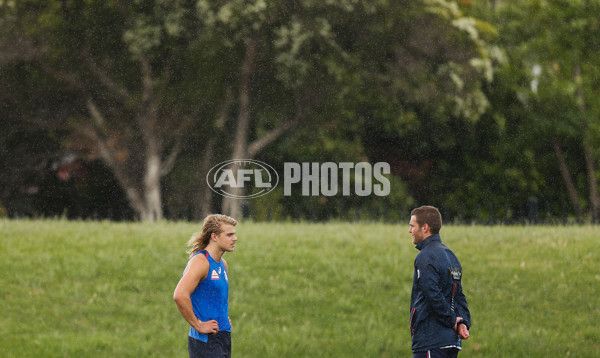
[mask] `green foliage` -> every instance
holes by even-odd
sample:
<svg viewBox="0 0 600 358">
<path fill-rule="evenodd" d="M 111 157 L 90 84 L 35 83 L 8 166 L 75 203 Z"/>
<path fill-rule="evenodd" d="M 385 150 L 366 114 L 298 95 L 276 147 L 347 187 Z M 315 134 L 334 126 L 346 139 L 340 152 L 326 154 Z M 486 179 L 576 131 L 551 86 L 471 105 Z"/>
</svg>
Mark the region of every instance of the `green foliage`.
<svg viewBox="0 0 600 358">
<path fill-rule="evenodd" d="M 600 102 L 596 99 L 600 86 L 598 55 L 600 1 L 459 1 L 437 0 L 413 1 L 241 1 L 89 1 L 27 0 L 0 2 L 0 121 L 5 131 L 0 135 L 1 163 L 11 174 L 0 174 L 2 184 L 12 188 L 20 182 L 31 182 L 48 157 L 60 156 L 66 148 L 98 158 L 98 150 L 89 150 L 89 139 L 80 139 L 80 131 L 100 125 L 91 121 L 86 103 L 91 97 L 105 116 L 100 135 L 119 156 L 136 183 L 143 183 L 144 132 L 139 124 L 156 113 L 162 160 L 181 142 L 181 153 L 173 170 L 162 182 L 168 208 L 174 213 L 197 211 L 200 184 L 205 173 L 196 173 L 210 137 L 219 143 L 211 161 L 230 160 L 234 124 L 240 110 L 237 100 L 246 44 L 256 40 L 257 53 L 249 85 L 250 116 L 249 143 L 299 115 L 303 118 L 298 126 L 257 156 L 268 163 L 321 161 L 388 161 L 401 195 L 385 204 L 396 210 L 402 201 L 441 203 L 452 215 L 486 206 L 486 215 L 501 219 L 503 204 L 520 216 L 530 195 L 549 201 L 551 215 L 557 216 L 567 199 L 550 143 L 559 141 L 579 192 L 587 191 L 582 146 L 591 147 L 596 163 L 600 152 Z M 290 217 L 292 205 L 300 204 L 302 213 L 319 212 L 318 217 L 341 216 L 342 209 L 371 211 L 375 199 L 361 202 L 338 198 L 289 203 L 281 195 L 270 199 L 283 205 L 272 211 Z M 14 201 L 3 192 L 3 204 L 12 210 Z M 148 105 L 148 97 L 159 98 L 156 108 Z M 224 124 L 217 120 L 224 111 Z"/>
<path fill-rule="evenodd" d="M 0 309 L 0 348 L 4 357 L 67 356 L 90 357 L 169 357 L 186 356 L 187 323 L 181 318 L 172 299 L 173 290 L 187 261 L 185 244 L 191 233 L 198 231 L 200 223 L 174 223 L 134 224 L 130 223 L 0 220 Z M 237 228 L 239 240 L 235 252 L 226 254 L 230 270 L 230 313 L 233 324 L 233 353 L 242 357 L 387 357 L 410 356 L 410 333 L 407 325 L 414 256 L 418 253 L 411 245 L 406 216 L 400 225 L 366 224 L 261 224 L 242 222 Z M 600 251 L 600 243 L 593 226 L 566 227 L 513 227 L 445 226 L 441 232 L 443 240 L 458 254 L 464 269 L 463 283 L 473 318 L 471 338 L 463 343 L 463 354 L 473 357 L 536 357 L 561 356 L 595 357 L 598 350 L 598 335 L 595 324 L 600 318 L 600 298 L 594 293 L 600 279 L 596 268 Z"/>
<path fill-rule="evenodd" d="M 594 70 L 600 63 L 593 49 L 598 47 L 597 39 L 600 34 L 596 13 L 600 10 L 600 3 L 596 1 L 581 2 L 547 1 L 515 2 L 510 1 L 502 3 L 498 10 L 499 23 L 503 24 L 501 28 L 501 42 L 510 52 L 515 71 L 523 71 L 528 77 L 528 81 L 519 83 L 526 105 L 533 105 L 529 110 L 536 115 L 545 117 L 548 135 L 553 131 L 556 137 L 572 137 L 580 132 L 584 121 L 577 117 L 585 116 L 580 106 L 594 108 L 596 101 L 590 96 L 593 90 L 589 87 L 591 83 L 596 83 Z M 577 67 L 588 69 L 577 76 L 576 72 Z M 581 87 L 583 98 L 576 92 Z M 560 117 L 560 113 L 566 113 L 566 117 Z"/>
<path fill-rule="evenodd" d="M 494 2 L 495 6 L 477 4 L 475 13 L 498 26 L 498 45 L 505 49 L 508 62 L 497 72 L 498 76 L 489 93 L 494 116 L 501 119 L 502 130 L 491 150 L 497 161 L 502 161 L 504 166 L 511 166 L 513 174 L 520 172 L 521 186 L 540 196 L 561 198 L 562 204 L 554 203 L 555 208 L 567 202 L 564 180 L 559 175 L 559 166 L 553 149 L 554 144 L 560 148 L 578 192 L 585 193 L 588 189 L 583 153 L 584 147 L 598 147 L 593 139 L 599 112 L 596 108 L 597 100 L 592 98 L 595 90 L 588 84 L 597 83 L 595 70 L 600 64 L 597 56 L 593 54 L 598 48 L 598 22 L 596 14 L 600 5 L 598 1 L 573 2 L 563 1 L 504 1 Z M 518 190 L 508 192 L 514 197 Z M 597 162 L 597 156 L 592 160 Z"/>
<path fill-rule="evenodd" d="M 426 1 L 422 2 L 401 2 L 381 3 L 374 14 L 361 22 L 363 35 L 357 37 L 358 68 L 362 73 L 368 93 L 372 91 L 373 97 L 366 97 L 366 103 L 361 103 L 366 109 L 391 107 L 391 110 L 408 112 L 417 111 L 414 107 L 422 107 L 421 112 L 441 120 L 450 116 L 465 117 L 475 121 L 487 107 L 487 101 L 481 92 L 483 82 L 491 80 L 498 51 L 483 39 L 493 35 L 493 26 L 465 15 L 453 1 Z M 384 13 L 390 23 L 381 24 L 380 17 Z M 374 43 L 372 38 L 382 38 Z"/>
</svg>

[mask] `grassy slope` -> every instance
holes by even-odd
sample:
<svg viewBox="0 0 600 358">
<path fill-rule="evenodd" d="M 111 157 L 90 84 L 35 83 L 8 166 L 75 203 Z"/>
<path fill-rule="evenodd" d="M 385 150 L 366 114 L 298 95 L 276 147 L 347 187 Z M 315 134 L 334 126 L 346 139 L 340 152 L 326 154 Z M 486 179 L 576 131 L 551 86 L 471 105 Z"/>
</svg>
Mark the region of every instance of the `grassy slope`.
<svg viewBox="0 0 600 358">
<path fill-rule="evenodd" d="M 137 224 L 129 223 L 2 220 L 0 224 L 0 352 L 3 357 L 65 356 L 70 357 L 185 357 L 187 326 L 170 298 L 186 262 L 185 243 L 198 224 L 182 223 Z M 358 224 L 267 224 L 243 223 L 238 228 L 239 240 L 235 253 L 225 255 L 230 268 L 234 355 L 241 357 L 410 357 L 410 338 L 407 324 L 413 260 L 417 252 L 412 246 L 406 225 Z M 600 336 L 597 332 L 600 310 L 597 288 L 600 284 L 600 240 L 597 227 L 448 227 L 442 229 L 442 238 L 457 253 L 464 267 L 464 286 L 473 316 L 472 338 L 464 343 L 464 355 L 472 357 L 596 357 L 600 350 Z"/>
</svg>

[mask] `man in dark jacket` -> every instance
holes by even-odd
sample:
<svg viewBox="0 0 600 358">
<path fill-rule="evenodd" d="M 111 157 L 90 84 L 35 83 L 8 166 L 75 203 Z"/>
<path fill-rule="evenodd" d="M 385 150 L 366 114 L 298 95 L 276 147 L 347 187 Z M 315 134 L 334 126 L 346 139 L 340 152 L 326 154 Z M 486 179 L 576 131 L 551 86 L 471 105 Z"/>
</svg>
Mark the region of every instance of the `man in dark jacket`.
<svg viewBox="0 0 600 358">
<path fill-rule="evenodd" d="M 430 206 L 423 206 L 412 210 L 409 231 L 412 236 L 413 243 L 420 252 L 415 258 L 413 284 L 411 298 L 410 325 L 412 341 L 413 358 L 444 358 L 457 357 L 458 353 L 461 348 L 461 339 L 468 339 L 471 322 L 470 314 L 465 296 L 462 291 L 461 279 L 462 275 L 462 268 L 459 261 L 453 252 L 446 246 L 442 242 L 439 234 L 442 224 L 441 214 L 437 208 Z"/>
</svg>

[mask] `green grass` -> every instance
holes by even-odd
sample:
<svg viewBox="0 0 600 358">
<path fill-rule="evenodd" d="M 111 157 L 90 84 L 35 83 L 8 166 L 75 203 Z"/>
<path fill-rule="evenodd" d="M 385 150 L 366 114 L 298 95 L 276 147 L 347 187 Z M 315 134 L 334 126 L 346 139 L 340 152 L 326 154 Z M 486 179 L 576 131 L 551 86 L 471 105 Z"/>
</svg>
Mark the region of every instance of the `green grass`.
<svg viewBox="0 0 600 358">
<path fill-rule="evenodd" d="M 192 232 L 199 230 L 199 223 L 132 223 L 0 220 L 0 357 L 186 357 L 187 324 L 180 316 L 172 299 L 173 290 L 187 261 L 185 243 Z M 235 252 L 225 256 L 230 266 L 230 314 L 234 325 L 233 350 L 236 357 L 411 357 L 408 317 L 413 261 L 417 252 L 411 243 L 407 225 L 333 223 L 329 224 L 254 223 L 244 222 L 237 227 L 239 240 Z M 463 357 L 596 357 L 600 355 L 600 335 L 597 328 L 600 320 L 600 239 L 597 226 L 547 227 L 503 227 L 447 226 L 442 229 L 442 238 L 460 258 L 464 269 L 463 283 L 473 317 L 472 338 L 464 342 Z"/>
</svg>

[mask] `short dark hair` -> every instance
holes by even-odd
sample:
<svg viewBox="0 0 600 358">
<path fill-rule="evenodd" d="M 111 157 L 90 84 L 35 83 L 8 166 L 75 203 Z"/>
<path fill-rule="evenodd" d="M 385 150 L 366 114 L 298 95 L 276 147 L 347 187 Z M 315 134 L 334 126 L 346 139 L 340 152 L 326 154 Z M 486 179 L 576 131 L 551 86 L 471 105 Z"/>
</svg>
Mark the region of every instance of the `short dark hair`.
<svg viewBox="0 0 600 358">
<path fill-rule="evenodd" d="M 429 225 L 432 234 L 438 234 L 441 228 L 442 224 L 442 218 L 441 214 L 437 208 L 432 206 L 422 206 L 417 208 L 416 208 L 411 211 L 411 216 L 415 216 L 417 222 L 421 227 L 425 224 Z"/>
</svg>

